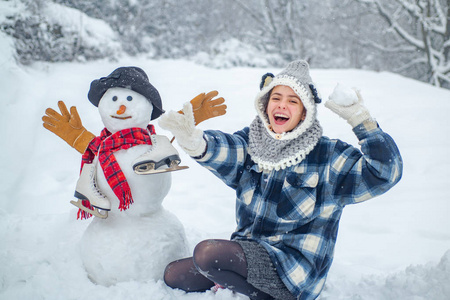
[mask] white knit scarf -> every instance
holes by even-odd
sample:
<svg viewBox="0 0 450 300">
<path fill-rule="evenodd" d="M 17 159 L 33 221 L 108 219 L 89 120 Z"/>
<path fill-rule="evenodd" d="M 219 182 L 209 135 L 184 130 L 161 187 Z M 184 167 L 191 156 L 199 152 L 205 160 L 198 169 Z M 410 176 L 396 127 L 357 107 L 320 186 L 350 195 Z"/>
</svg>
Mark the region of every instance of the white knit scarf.
<svg viewBox="0 0 450 300">
<path fill-rule="evenodd" d="M 251 124 L 249 134 L 249 153 L 253 161 L 258 164 L 260 168 L 270 170 L 274 169 L 277 170 L 283 169 L 299 163 L 314 149 L 321 137 L 323 132 L 322 128 L 317 120 L 313 121 L 311 126 L 297 137 L 292 139 L 276 139 L 271 135 L 269 134 L 259 116 L 257 116 Z"/>
</svg>

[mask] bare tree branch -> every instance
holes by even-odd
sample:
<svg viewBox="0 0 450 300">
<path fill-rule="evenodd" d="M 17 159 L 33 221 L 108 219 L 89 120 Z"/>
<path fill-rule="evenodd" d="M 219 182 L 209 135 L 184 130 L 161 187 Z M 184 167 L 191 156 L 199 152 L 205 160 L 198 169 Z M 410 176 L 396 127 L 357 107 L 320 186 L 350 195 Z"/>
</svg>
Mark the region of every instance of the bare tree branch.
<svg viewBox="0 0 450 300">
<path fill-rule="evenodd" d="M 450 45 L 449 39 L 450 35 L 450 0 L 447 0 L 446 16 L 441 3 L 439 0 L 395 0 L 397 7 L 388 7 L 383 5 L 380 0 L 356 0 L 357 2 L 371 5 L 376 8 L 379 16 L 386 21 L 390 28 L 404 43 L 414 47 L 421 52 L 424 53 L 422 58 L 411 60 L 403 66 L 400 70 L 404 70 L 419 63 L 424 64 L 428 69 L 427 73 L 431 83 L 440 87 L 444 81 L 448 86 L 450 83 L 448 80 Z M 383 51 L 387 50 L 371 42 L 373 48 Z"/>
<path fill-rule="evenodd" d="M 262 26 L 264 27 L 266 25 L 262 20 L 263 18 L 255 13 L 255 10 L 253 10 L 248 7 L 239 0 L 235 0 L 233 1 L 237 4 L 245 11 L 258 23 Z"/>
</svg>

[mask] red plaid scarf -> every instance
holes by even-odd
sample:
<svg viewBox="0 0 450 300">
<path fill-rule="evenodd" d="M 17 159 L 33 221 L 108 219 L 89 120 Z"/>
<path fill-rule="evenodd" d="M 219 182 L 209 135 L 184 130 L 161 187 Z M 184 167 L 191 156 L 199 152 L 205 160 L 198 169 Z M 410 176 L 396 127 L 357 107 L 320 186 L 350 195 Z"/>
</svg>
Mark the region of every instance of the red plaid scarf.
<svg viewBox="0 0 450 300">
<path fill-rule="evenodd" d="M 94 138 L 90 143 L 85 153 L 83 154 L 81 168 L 86 163 L 92 163 L 97 153 L 100 165 L 107 181 L 114 193 L 120 201 L 119 207 L 120 211 L 128 209 L 133 202 L 131 191 L 125 176 L 120 167 L 114 155 L 115 151 L 128 149 L 137 145 L 152 145 L 150 136 L 155 134 L 154 125 L 149 125 L 146 130 L 139 128 L 130 128 L 122 130 L 112 134 L 105 128 L 98 137 Z M 80 209 L 78 213 L 78 219 L 87 219 L 93 215 L 85 212 Z M 91 208 L 89 201 L 84 200 L 83 206 Z"/>
</svg>

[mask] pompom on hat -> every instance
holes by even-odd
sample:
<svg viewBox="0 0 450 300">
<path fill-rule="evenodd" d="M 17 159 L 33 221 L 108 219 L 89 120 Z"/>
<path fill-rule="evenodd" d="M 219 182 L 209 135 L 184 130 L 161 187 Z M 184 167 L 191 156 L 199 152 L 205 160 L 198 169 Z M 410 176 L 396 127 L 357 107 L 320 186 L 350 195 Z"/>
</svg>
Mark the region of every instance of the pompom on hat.
<svg viewBox="0 0 450 300">
<path fill-rule="evenodd" d="M 316 89 L 310 76 L 308 63 L 304 60 L 297 60 L 288 64 L 280 73 L 275 76 L 270 73 L 263 75 L 260 85 L 260 91 L 257 95 L 255 101 L 255 107 L 259 116 L 264 123 L 268 132 L 275 137 L 275 133 L 271 132 L 269 121 L 266 110 L 271 90 L 276 86 L 281 85 L 290 87 L 299 97 L 303 104 L 306 110 L 306 116 L 304 121 L 300 123 L 297 127 L 290 132 L 284 133 L 282 139 L 292 139 L 298 137 L 310 127 L 316 120 L 317 113 L 316 104 L 321 103 L 321 98 Z"/>
<path fill-rule="evenodd" d="M 161 98 L 157 90 L 150 82 L 145 72 L 141 68 L 135 67 L 119 67 L 110 74 L 108 76 L 97 79 L 91 82 L 90 89 L 88 93 L 88 98 L 91 103 L 97 107 L 98 107 L 100 101 L 106 91 L 111 88 L 118 87 L 132 90 L 144 96 L 153 106 L 153 110 L 151 120 L 157 119 L 160 115 L 164 113 Z"/>
</svg>

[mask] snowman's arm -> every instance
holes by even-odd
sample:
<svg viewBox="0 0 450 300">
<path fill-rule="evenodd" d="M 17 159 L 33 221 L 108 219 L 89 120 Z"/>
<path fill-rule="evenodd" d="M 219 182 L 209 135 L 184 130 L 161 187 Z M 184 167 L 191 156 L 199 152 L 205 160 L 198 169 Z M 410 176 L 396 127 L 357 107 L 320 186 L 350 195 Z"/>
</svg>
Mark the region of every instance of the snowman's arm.
<svg viewBox="0 0 450 300">
<path fill-rule="evenodd" d="M 198 95 L 190 101 L 193 110 L 195 125 L 197 125 L 202 122 L 208 119 L 226 114 L 226 110 L 227 106 L 223 104 L 225 101 L 223 97 L 212 99 L 218 95 L 218 91 L 212 91 L 206 94 L 202 93 Z M 183 114 L 182 109 L 177 113 Z"/>
<path fill-rule="evenodd" d="M 69 113 L 65 104 L 63 101 L 59 101 L 58 104 L 61 114 L 51 108 L 47 108 L 45 112 L 46 114 L 42 118 L 44 128 L 52 132 L 68 143 L 72 147 L 82 154 L 86 151 L 90 142 L 95 138 L 95 135 L 85 129 L 82 125 L 82 123 L 78 113 L 76 107 L 72 106 Z"/>
<path fill-rule="evenodd" d="M 78 113 L 75 107 L 71 107 L 69 113 L 64 102 L 59 100 L 58 104 L 61 114 L 51 108 L 47 108 L 45 112 L 47 114 L 42 117 L 44 127 L 58 136 L 65 141 L 72 147 L 82 154 L 86 151 L 90 142 L 95 138 L 95 135 L 85 129 L 82 125 L 82 123 Z M 206 94 L 204 93 L 198 95 L 190 101 L 192 105 L 195 123 L 196 125 L 208 119 L 219 116 L 224 115 L 227 107 L 224 103 L 225 101 L 222 97 L 214 99 L 212 99 L 218 95 L 218 91 L 213 91 Z M 184 114 L 180 110 L 179 113 Z"/>
</svg>

